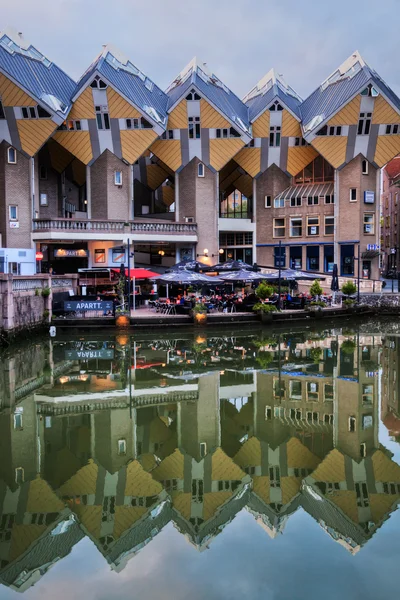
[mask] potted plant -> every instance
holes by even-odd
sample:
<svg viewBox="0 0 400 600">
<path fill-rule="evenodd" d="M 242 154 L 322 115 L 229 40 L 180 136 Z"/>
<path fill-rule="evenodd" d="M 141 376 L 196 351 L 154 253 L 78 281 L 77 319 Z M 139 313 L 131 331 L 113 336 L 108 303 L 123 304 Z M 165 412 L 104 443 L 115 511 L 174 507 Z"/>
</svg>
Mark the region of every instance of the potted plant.
<svg viewBox="0 0 400 600">
<path fill-rule="evenodd" d="M 255 293 L 256 297 L 260 299 L 262 301 L 264 301 L 272 295 L 274 291 L 273 287 L 269 285 L 264 281 L 262 281 L 258 286 L 255 291 Z"/>
<path fill-rule="evenodd" d="M 341 346 L 341 351 L 345 354 L 349 355 L 353 354 L 356 348 L 356 345 L 354 341 L 355 340 L 347 339 L 345 340 L 344 340 Z"/>
<path fill-rule="evenodd" d="M 307 308 L 311 312 L 317 317 L 322 316 L 322 311 L 326 306 L 324 302 L 322 301 L 319 300 L 315 301 L 311 301 Z"/>
<path fill-rule="evenodd" d="M 195 326 L 202 326 L 206 324 L 207 322 L 207 308 L 203 303 L 199 303 L 194 306 L 194 307 L 192 311 L 193 318 Z"/>
<path fill-rule="evenodd" d="M 350 296 L 355 294 L 357 290 L 356 286 L 352 281 L 348 281 L 343 285 L 341 289 L 342 293 L 346 296 L 346 298 L 343 302 L 343 304 L 349 312 L 353 312 L 355 303 L 354 299 L 350 298 Z"/>
<path fill-rule="evenodd" d="M 271 322 L 273 318 L 272 313 L 277 311 L 277 309 L 275 305 L 259 302 L 259 303 L 254 304 L 253 311 L 257 312 L 260 316 L 261 321 L 264 323 Z"/>
</svg>

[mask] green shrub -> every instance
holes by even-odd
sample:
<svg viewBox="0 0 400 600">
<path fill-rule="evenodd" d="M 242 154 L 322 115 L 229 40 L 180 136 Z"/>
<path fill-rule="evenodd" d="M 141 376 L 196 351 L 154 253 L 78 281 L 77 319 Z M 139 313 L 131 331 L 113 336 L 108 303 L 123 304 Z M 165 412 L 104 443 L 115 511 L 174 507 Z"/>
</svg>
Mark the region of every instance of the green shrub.
<svg viewBox="0 0 400 600">
<path fill-rule="evenodd" d="M 277 311 L 277 309 L 275 305 L 262 303 L 261 302 L 256 304 L 253 307 L 253 311 L 259 312 L 268 313 Z"/>
<path fill-rule="evenodd" d="M 42 289 L 41 294 L 44 297 L 49 297 L 51 292 L 51 289 L 47 287 L 46 287 Z"/>
<path fill-rule="evenodd" d="M 310 291 L 311 296 L 318 296 L 322 294 L 323 292 L 322 288 L 318 279 L 316 279 L 311 286 L 309 291 Z"/>
<path fill-rule="evenodd" d="M 263 369 L 267 368 L 269 366 L 273 359 L 273 354 L 270 352 L 266 351 L 262 351 L 258 353 L 256 360 L 260 367 Z"/>
<path fill-rule="evenodd" d="M 50 314 L 49 310 L 44 310 L 43 313 L 43 320 L 48 320 Z"/>
<path fill-rule="evenodd" d="M 40 294 L 40 290 L 41 289 L 37 288 L 35 290 L 35 296 L 39 296 Z"/>
<path fill-rule="evenodd" d="M 310 351 L 310 356 L 315 364 L 319 363 L 321 359 L 322 349 L 323 348 L 315 347 L 317 348 L 312 348 Z"/>
<path fill-rule="evenodd" d="M 272 287 L 264 281 L 262 281 L 258 286 L 255 291 L 255 294 L 259 299 L 264 300 L 268 298 L 272 295 L 274 291 Z"/>
<path fill-rule="evenodd" d="M 326 307 L 326 304 L 322 301 L 318 300 L 320 301 L 314 301 L 310 302 L 310 306 L 318 306 L 324 308 Z"/>
<path fill-rule="evenodd" d="M 355 350 L 356 346 L 355 342 L 353 340 L 349 339 L 348 339 L 344 341 L 343 342 L 341 346 L 341 351 L 345 354 L 353 354 Z"/>
<path fill-rule="evenodd" d="M 203 303 L 199 303 L 195 305 L 193 309 L 194 312 L 207 312 L 207 308 Z"/>
<path fill-rule="evenodd" d="M 343 305 L 348 308 L 349 308 L 355 305 L 355 301 L 350 298 L 346 298 L 343 302 Z"/>
<path fill-rule="evenodd" d="M 357 287 L 356 286 L 353 282 L 349 281 L 342 286 L 341 290 L 344 295 L 349 296 L 353 294 L 357 291 Z"/>
</svg>

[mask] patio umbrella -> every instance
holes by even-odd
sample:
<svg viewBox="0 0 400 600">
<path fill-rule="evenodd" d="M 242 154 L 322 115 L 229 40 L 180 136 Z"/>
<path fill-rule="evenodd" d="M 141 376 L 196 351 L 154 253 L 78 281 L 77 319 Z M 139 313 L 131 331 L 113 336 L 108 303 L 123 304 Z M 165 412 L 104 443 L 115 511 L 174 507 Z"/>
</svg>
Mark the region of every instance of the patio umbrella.
<svg viewBox="0 0 400 600">
<path fill-rule="evenodd" d="M 167 284 L 167 298 L 168 296 L 168 284 L 195 285 L 208 284 L 215 285 L 223 283 L 223 281 L 216 277 L 212 277 L 195 272 L 191 272 L 184 269 L 163 274 L 156 279 L 157 283 L 160 282 Z"/>
<path fill-rule="evenodd" d="M 229 260 L 223 263 L 219 263 L 211 267 L 211 270 L 216 271 L 225 271 L 242 270 L 240 269 L 248 270 L 252 270 L 253 268 L 252 266 L 240 260 Z"/>
<path fill-rule="evenodd" d="M 320 276 L 298 270 L 290 269 L 281 270 L 281 274 L 280 278 L 284 280 L 313 280 L 317 279 L 321 280 L 325 280 L 325 277 Z M 273 272 L 275 273 L 264 274 L 263 279 L 270 281 L 279 280 L 279 272 Z"/>
<path fill-rule="evenodd" d="M 220 279 L 233 282 L 236 281 L 261 281 L 267 279 L 265 275 L 244 269 L 241 269 L 237 271 L 233 271 L 225 275 L 225 274 L 220 275 Z"/>
<path fill-rule="evenodd" d="M 199 261 L 195 260 L 185 260 L 187 261 L 182 261 L 176 264 L 169 269 L 170 270 L 175 271 L 183 269 L 185 269 L 189 271 L 207 271 L 211 268 L 209 266 Z"/>
<path fill-rule="evenodd" d="M 336 292 L 338 292 L 340 288 L 339 287 L 338 271 L 338 267 L 336 263 L 334 263 L 332 274 L 331 289 L 333 293 L 333 298 L 332 300 L 334 304 L 336 300 Z"/>
</svg>

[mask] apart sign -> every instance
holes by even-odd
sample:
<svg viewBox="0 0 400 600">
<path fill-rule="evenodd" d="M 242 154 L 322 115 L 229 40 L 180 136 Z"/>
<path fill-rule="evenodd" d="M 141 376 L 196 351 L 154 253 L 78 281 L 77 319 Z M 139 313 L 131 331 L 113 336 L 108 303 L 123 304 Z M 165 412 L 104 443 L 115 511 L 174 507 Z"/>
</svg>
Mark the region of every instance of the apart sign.
<svg viewBox="0 0 400 600">
<path fill-rule="evenodd" d="M 67 249 L 62 248 L 54 250 L 54 257 L 58 258 L 73 257 L 85 257 L 89 256 L 87 250 L 83 249 Z"/>
<path fill-rule="evenodd" d="M 64 310 L 67 311 L 81 312 L 90 311 L 101 311 L 106 312 L 113 311 L 113 301 L 100 301 L 80 300 L 77 301 L 64 301 Z"/>
</svg>

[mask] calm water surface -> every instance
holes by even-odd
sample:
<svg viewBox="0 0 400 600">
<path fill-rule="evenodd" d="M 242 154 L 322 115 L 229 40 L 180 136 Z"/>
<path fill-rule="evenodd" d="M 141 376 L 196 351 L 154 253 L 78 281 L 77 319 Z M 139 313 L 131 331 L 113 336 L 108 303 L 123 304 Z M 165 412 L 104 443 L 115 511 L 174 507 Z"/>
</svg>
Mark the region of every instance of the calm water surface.
<svg viewBox="0 0 400 600">
<path fill-rule="evenodd" d="M 36 339 L 0 355 L 0 599 L 52 599 L 213 599 L 259 598 L 264 600 L 357 599 L 365 600 L 399 596 L 400 532 L 400 389 L 400 344 L 390 325 L 372 322 L 357 329 L 294 329 L 271 332 L 217 332 L 175 333 L 175 337 L 150 330 L 144 334 L 91 335 Z"/>
</svg>

